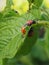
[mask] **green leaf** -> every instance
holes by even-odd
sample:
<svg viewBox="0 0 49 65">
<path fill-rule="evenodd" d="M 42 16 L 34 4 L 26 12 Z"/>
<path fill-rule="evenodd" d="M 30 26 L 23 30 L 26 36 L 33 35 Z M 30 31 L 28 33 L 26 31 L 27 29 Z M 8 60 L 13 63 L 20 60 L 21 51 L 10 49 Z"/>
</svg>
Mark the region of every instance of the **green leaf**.
<svg viewBox="0 0 49 65">
<path fill-rule="evenodd" d="M 31 8 L 31 12 L 35 19 L 41 19 L 41 13 L 40 9 L 33 8 L 32 10 Z"/>
<path fill-rule="evenodd" d="M 29 55 L 25 55 L 27 56 L 23 56 L 17 59 L 17 58 L 8 59 L 4 59 L 4 65 L 34 65 L 32 61 L 31 60 L 31 59 Z"/>
<path fill-rule="evenodd" d="M 10 49 L 10 45 L 14 47 L 15 46 L 14 43 L 12 45 L 11 40 L 15 41 L 13 39 L 15 39 L 15 36 L 17 36 L 18 35 L 18 32 L 20 29 L 19 30 L 16 28 L 18 26 L 19 29 L 19 25 L 15 22 L 16 19 L 15 20 L 14 19 L 12 20 L 11 18 L 10 20 L 5 20 L 5 21 L 0 22 L 0 55 L 1 57 L 8 56 L 7 54 L 10 54 L 8 53 L 9 51 L 8 49 Z M 6 22 L 5 22 L 6 21 Z M 14 21 L 14 22 L 13 21 Z M 16 44 L 16 43 L 15 43 Z M 14 45 L 14 46 L 13 46 Z"/>
<path fill-rule="evenodd" d="M 31 26 L 34 28 L 34 33 L 33 37 L 29 38 L 27 35 L 28 31 L 29 31 L 30 27 L 26 27 L 26 31 L 27 31 L 25 36 L 23 39 L 21 29 L 28 19 L 29 20 L 33 20 L 34 18 L 32 14 L 33 13 L 28 13 L 23 16 L 15 17 L 17 16 L 13 17 L 15 16 L 7 17 L 6 17 L 1 20 L 0 21 L 0 56 L 2 59 L 5 58 L 13 58 L 15 55 L 16 53 L 16 56 L 20 56 L 28 54 L 31 50 L 33 45 L 35 44 L 37 39 L 38 39 L 38 30 L 40 27 L 40 25 Z"/>
<path fill-rule="evenodd" d="M 19 48 L 21 47 L 23 42 L 24 42 L 24 38 L 26 37 L 23 38 L 22 36 L 21 27 L 25 24 L 27 20 L 29 20 L 33 19 L 33 17 L 31 13 L 27 14 L 26 15 L 22 17 L 22 16 L 18 18 L 19 17 L 13 17 L 15 16 L 11 17 L 7 18 L 9 17 L 5 18 L 7 17 L 3 18 L 3 20 L 0 20 L 0 57 L 5 58 L 10 58 L 14 57 Z M 29 26 L 29 28 L 30 28 L 30 27 Z M 29 30 L 29 29 L 28 28 L 28 30 Z M 13 54 L 13 52 L 14 52 L 14 53 Z"/>
<path fill-rule="evenodd" d="M 41 15 L 41 19 L 44 20 L 49 21 L 49 17 L 45 14 L 44 13 Z"/>
<path fill-rule="evenodd" d="M 1 58 L 0 59 L 0 65 L 3 65 L 3 62 Z"/>
<path fill-rule="evenodd" d="M 24 41 L 24 43 L 22 43 L 22 45 L 18 51 L 16 55 L 16 56 L 20 57 L 19 56 L 28 54 L 28 52 L 29 54 L 31 50 L 33 45 L 35 44 L 38 38 L 38 30 L 40 26 L 38 25 L 33 27 L 34 31 L 34 33 L 32 37 L 28 37 L 28 34 L 26 37 Z"/>
<path fill-rule="evenodd" d="M 33 47 L 32 52 L 32 56 L 35 58 L 37 58 L 43 61 L 48 60 L 49 58 L 49 28 L 46 27 L 46 30 L 45 35 L 43 39 L 38 39 L 36 45 Z"/>
<path fill-rule="evenodd" d="M 34 0 L 34 3 L 38 9 L 40 7 L 43 1 L 44 0 Z"/>
</svg>

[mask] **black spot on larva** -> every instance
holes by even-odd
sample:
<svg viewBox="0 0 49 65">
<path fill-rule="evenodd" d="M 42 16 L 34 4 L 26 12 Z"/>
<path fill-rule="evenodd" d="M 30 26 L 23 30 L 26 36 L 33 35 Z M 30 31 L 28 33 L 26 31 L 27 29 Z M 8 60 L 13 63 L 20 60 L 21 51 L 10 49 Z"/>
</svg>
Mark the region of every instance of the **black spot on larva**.
<svg viewBox="0 0 49 65">
<path fill-rule="evenodd" d="M 28 33 L 28 37 L 32 37 L 34 33 L 33 28 L 34 27 L 31 27 Z"/>
<path fill-rule="evenodd" d="M 29 20 L 26 24 L 29 26 L 33 25 L 31 24 L 36 24 L 36 21 L 32 20 Z"/>
<path fill-rule="evenodd" d="M 32 20 L 32 24 L 36 24 L 36 21 L 34 20 Z"/>
</svg>

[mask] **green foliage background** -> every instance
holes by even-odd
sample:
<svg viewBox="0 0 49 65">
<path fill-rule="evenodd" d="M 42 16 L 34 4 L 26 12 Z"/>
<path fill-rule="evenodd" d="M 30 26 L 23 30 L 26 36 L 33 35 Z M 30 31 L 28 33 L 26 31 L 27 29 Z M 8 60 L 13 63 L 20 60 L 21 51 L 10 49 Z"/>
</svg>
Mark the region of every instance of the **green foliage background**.
<svg viewBox="0 0 49 65">
<path fill-rule="evenodd" d="M 42 4 L 43 0 L 28 0 L 30 4 L 30 6 L 33 2 L 34 4 L 26 14 L 20 16 L 19 14 L 14 11 L 10 9 L 11 3 L 12 5 L 12 0 L 8 0 L 7 2 L 7 6 L 4 12 L 0 13 L 0 65 L 49 65 L 49 28 L 46 24 L 42 24 L 46 22 L 45 21 L 48 23 L 49 26 L 49 10 L 48 10 L 45 8 L 44 8 Z M 27 25 L 26 29 L 27 31 L 23 39 L 21 29 L 24 24 L 29 20 L 34 20 L 32 19 L 37 19 L 38 20 L 39 19 L 39 24 L 36 24 L 29 27 Z M 44 38 L 40 39 L 39 36 L 39 29 L 43 26 L 44 27 L 46 31 L 45 30 L 45 34 Z M 29 31 L 32 26 L 34 29 L 34 33 L 33 37 L 30 38 L 27 36 L 28 32 Z M 41 25 L 40 23 L 41 21 L 42 23 Z"/>
</svg>

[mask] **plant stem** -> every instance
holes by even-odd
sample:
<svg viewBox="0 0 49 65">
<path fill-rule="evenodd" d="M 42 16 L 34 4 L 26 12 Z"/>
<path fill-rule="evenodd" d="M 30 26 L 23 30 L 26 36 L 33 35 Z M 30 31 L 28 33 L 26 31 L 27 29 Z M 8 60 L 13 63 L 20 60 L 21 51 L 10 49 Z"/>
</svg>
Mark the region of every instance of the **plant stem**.
<svg viewBox="0 0 49 65">
<path fill-rule="evenodd" d="M 38 24 L 42 25 L 41 24 L 45 26 L 45 27 L 49 27 L 49 22 L 47 21 L 38 21 Z"/>
</svg>

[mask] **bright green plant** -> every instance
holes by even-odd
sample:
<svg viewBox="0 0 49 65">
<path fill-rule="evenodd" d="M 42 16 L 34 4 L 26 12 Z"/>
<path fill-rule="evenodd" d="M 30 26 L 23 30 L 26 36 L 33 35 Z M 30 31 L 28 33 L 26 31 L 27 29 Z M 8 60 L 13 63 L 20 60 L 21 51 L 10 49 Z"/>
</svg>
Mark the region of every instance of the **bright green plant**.
<svg viewBox="0 0 49 65">
<path fill-rule="evenodd" d="M 38 63 L 36 64 L 34 60 L 34 58 L 36 58 L 40 60 L 41 61 L 47 61 L 49 58 L 49 9 L 44 8 L 42 2 L 43 4 L 43 0 L 26 0 L 24 4 L 22 1 L 24 0 L 19 1 L 21 0 L 19 0 L 14 1 L 16 0 L 11 1 L 13 0 L 8 0 L 7 3 L 7 5 L 4 11 L 0 12 L 0 65 L 16 65 L 16 64 L 18 65 L 18 61 L 21 61 L 23 64 L 28 65 L 28 64 L 31 65 L 38 65 Z M 32 24 L 31 26 L 26 26 L 26 27 L 25 30 L 26 28 L 26 33 L 23 37 L 22 31 L 21 33 L 21 28 L 25 25 L 28 20 L 35 20 L 36 22 L 36 24 Z M 41 28 L 44 27 L 45 31 L 44 37 L 42 38 L 39 37 L 40 33 L 39 33 Z M 33 28 L 34 35 L 32 37 L 28 37 L 28 33 L 31 28 L 32 26 Z M 11 6 L 13 7 L 14 5 L 14 9 L 12 11 Z M 18 1 L 18 4 L 16 4 L 17 2 Z M 30 4 L 34 3 L 33 4 L 33 5 Z M 32 60 L 33 62 L 33 63 L 31 62 Z M 18 5 L 19 4 L 21 5 Z"/>
</svg>

